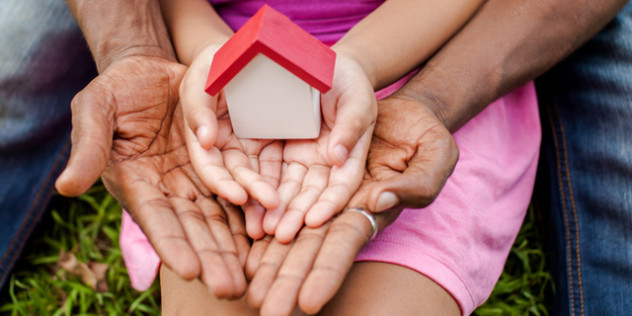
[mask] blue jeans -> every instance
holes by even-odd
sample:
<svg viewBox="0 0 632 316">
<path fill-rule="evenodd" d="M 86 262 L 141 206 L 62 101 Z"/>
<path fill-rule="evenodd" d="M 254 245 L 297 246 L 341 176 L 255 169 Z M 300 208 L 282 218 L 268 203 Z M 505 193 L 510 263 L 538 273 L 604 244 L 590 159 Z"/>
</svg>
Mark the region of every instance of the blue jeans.
<svg viewBox="0 0 632 316">
<path fill-rule="evenodd" d="M 549 205 L 547 241 L 552 248 L 551 265 L 556 286 L 554 315 L 632 315 L 632 2 L 629 2 L 611 23 L 584 46 L 536 82 L 542 108 L 543 142 L 539 190 L 548 186 Z"/>
<path fill-rule="evenodd" d="M 70 147 L 70 102 L 73 96 L 96 75 L 90 54 L 84 40 L 64 1 L 58 0 L 1 0 L 0 6 L 0 87 L 0 287 L 4 284 L 28 237 L 35 227 L 45 209 L 52 194 L 54 181 L 65 165 Z"/>
</svg>

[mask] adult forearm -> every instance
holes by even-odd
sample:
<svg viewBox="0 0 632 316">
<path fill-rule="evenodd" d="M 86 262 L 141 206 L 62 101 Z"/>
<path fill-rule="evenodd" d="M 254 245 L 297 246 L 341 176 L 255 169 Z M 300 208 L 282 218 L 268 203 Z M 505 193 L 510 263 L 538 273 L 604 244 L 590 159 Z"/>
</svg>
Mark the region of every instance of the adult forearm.
<svg viewBox="0 0 632 316">
<path fill-rule="evenodd" d="M 99 72 L 105 70 L 111 63 L 119 58 L 130 55 L 138 55 L 157 56 L 175 60 L 173 49 L 165 26 L 162 18 L 157 0 L 65 0 L 83 32 L 96 63 Z"/>
<path fill-rule="evenodd" d="M 374 88 L 379 89 L 390 84 L 419 65 L 433 54 L 461 28 L 472 16 L 485 0 L 390 0 L 385 2 L 378 8 L 352 28 L 344 37 L 333 46 L 336 51 L 345 53 L 355 59 L 363 68 Z"/>
<path fill-rule="evenodd" d="M 558 0 L 527 1 L 519 0 L 489 0 L 465 27 L 430 60 L 427 64 L 397 95 L 427 103 L 450 130 L 455 131 L 497 98 L 540 75 L 580 46 L 611 20 L 627 1 L 623 0 L 584 1 Z"/>
</svg>

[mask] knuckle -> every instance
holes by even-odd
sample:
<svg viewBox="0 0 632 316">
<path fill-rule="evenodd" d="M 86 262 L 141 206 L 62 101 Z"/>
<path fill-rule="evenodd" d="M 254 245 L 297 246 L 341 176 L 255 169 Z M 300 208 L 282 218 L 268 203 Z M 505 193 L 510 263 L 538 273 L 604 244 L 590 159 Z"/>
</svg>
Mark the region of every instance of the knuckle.
<svg viewBox="0 0 632 316">
<path fill-rule="evenodd" d="M 434 201 L 438 195 L 443 185 L 438 185 L 427 179 L 419 182 L 415 191 L 414 192 L 414 196 L 410 199 L 410 203 L 412 207 L 419 208 L 426 207 Z"/>
<path fill-rule="evenodd" d="M 166 210 L 171 208 L 171 204 L 165 199 L 161 198 L 155 198 L 142 201 L 135 210 L 129 210 L 129 212 L 132 216 L 133 220 L 138 223 L 142 220 L 144 216 L 151 216 L 155 215 L 155 212 L 159 212 L 162 210 Z"/>
<path fill-rule="evenodd" d="M 213 222 L 221 224 L 226 224 L 227 222 L 227 218 L 225 213 L 221 212 L 215 212 L 217 213 L 212 213 L 204 216 L 206 221 L 210 223 L 214 223 Z"/>
<path fill-rule="evenodd" d="M 182 221 L 204 222 L 205 218 L 206 217 L 197 210 L 193 209 L 187 209 L 183 210 L 179 210 L 177 213 L 178 218 Z"/>
<path fill-rule="evenodd" d="M 301 273 L 298 271 L 286 269 L 282 269 L 279 273 L 276 282 L 282 282 L 286 281 L 292 283 L 298 283 L 300 284 L 305 279 L 306 275 Z"/>
<path fill-rule="evenodd" d="M 322 242 L 324 238 L 323 232 L 317 229 L 303 228 L 299 235 L 297 236 L 296 240 L 296 244 L 315 243 L 322 243 Z"/>
<path fill-rule="evenodd" d="M 359 138 L 363 135 L 365 130 L 369 124 L 369 122 L 365 121 L 366 120 L 361 117 L 354 117 L 354 118 L 350 120 L 349 125 L 350 129 L 355 137 Z"/>
<path fill-rule="evenodd" d="M 370 231 L 364 231 L 360 226 L 355 223 L 351 222 L 347 216 L 347 220 L 342 220 L 341 216 L 341 220 L 337 220 L 333 222 L 330 228 L 330 234 L 342 234 L 346 235 L 351 238 L 346 238 L 340 243 L 346 243 L 351 245 L 351 240 L 361 240 L 366 238 L 367 242 L 370 237 Z"/>
<path fill-rule="evenodd" d="M 451 155 L 450 159 L 452 166 L 451 170 L 450 171 L 452 172 L 458 160 L 460 155 L 460 151 L 457 145 L 455 140 L 451 136 L 450 141 L 450 151 Z"/>
</svg>

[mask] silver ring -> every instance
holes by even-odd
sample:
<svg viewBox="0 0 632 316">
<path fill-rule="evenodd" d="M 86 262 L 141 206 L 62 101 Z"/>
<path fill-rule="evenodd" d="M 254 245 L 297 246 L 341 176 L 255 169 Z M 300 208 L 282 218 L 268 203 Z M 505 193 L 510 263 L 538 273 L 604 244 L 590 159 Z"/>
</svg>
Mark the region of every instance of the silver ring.
<svg viewBox="0 0 632 316">
<path fill-rule="evenodd" d="M 361 214 L 368 219 L 371 225 L 373 233 L 372 232 L 371 240 L 373 240 L 377 234 L 378 232 L 378 226 L 377 222 L 375 218 L 372 214 L 361 208 L 352 208 L 347 210 L 347 212 L 357 212 Z"/>
</svg>

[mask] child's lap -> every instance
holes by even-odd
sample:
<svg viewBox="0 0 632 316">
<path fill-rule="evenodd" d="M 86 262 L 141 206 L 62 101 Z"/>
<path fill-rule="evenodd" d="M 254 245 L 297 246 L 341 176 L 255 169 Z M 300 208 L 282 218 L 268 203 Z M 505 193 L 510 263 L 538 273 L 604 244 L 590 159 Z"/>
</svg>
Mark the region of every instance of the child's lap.
<svg viewBox="0 0 632 316">
<path fill-rule="evenodd" d="M 345 280 L 340 289 L 329 303 L 321 311 L 321 315 L 454 315 L 459 314 L 459 307 L 450 294 L 432 280 L 411 270 L 396 265 L 373 262 L 362 262 L 354 265 Z M 162 309 L 163 315 L 258 315 L 258 312 L 250 308 L 246 302 L 246 296 L 236 300 L 222 300 L 215 298 L 200 280 L 185 281 L 164 266 L 161 269 Z M 305 315 L 296 307 L 291 315 Z"/>
<path fill-rule="evenodd" d="M 427 276 L 446 289 L 458 301 L 464 314 L 468 314 L 487 299 L 501 273 L 507 256 L 521 225 L 531 197 L 538 157 L 540 140 L 540 127 L 534 85 L 529 83 L 495 102 L 459 130 L 454 136 L 460 151 L 460 157 L 453 174 L 434 203 L 425 209 L 406 209 L 393 224 L 386 228 L 363 249 L 356 260 L 385 262 L 404 266 Z"/>
</svg>

